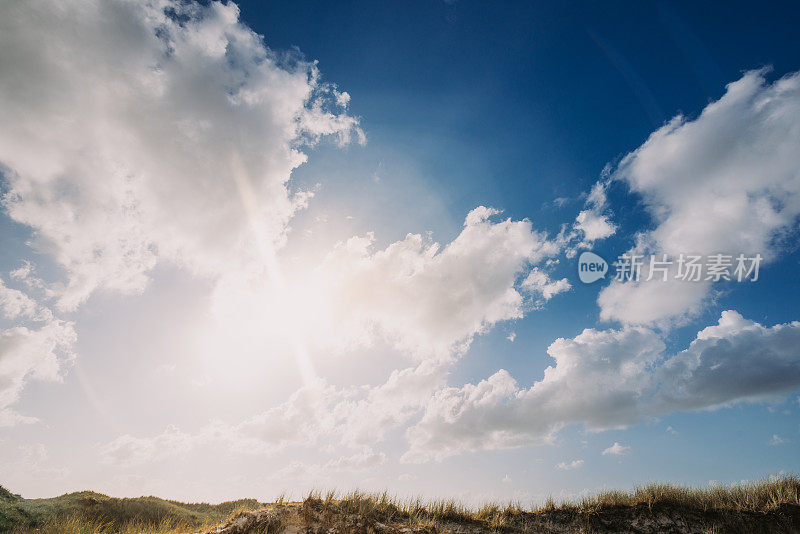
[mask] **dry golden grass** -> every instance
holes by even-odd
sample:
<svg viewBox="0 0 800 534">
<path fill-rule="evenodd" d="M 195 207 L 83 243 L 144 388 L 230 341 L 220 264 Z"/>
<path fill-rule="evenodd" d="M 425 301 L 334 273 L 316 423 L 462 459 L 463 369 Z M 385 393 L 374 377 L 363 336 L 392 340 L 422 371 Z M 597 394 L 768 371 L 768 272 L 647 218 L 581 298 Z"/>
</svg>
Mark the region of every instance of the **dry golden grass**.
<svg viewBox="0 0 800 534">
<path fill-rule="evenodd" d="M 701 488 L 676 486 L 668 484 L 650 484 L 637 487 L 630 491 L 604 491 L 594 496 L 576 500 L 566 500 L 558 503 L 550 497 L 542 504 L 526 508 L 517 503 L 487 504 L 480 507 L 469 507 L 455 500 L 423 501 L 419 499 L 402 500 L 391 497 L 388 493 L 370 494 L 357 491 L 338 496 L 333 491 L 323 495 L 317 492 L 309 494 L 302 504 L 311 512 L 328 510 L 333 506 L 343 515 L 356 515 L 366 520 L 387 523 L 404 523 L 419 526 L 434 526 L 446 523 L 476 523 L 499 531 L 510 524 L 513 519 L 525 514 L 542 514 L 555 512 L 596 513 L 614 508 L 644 506 L 651 509 L 656 506 L 704 512 L 713 510 L 731 512 L 769 512 L 783 505 L 800 506 L 800 477 L 792 474 L 749 483 Z"/>
<path fill-rule="evenodd" d="M 501 504 L 487 504 L 480 507 L 469 507 L 455 500 L 424 501 L 420 499 L 397 499 L 386 493 L 371 494 L 358 491 L 343 494 L 312 492 L 301 503 L 288 503 L 283 495 L 279 497 L 276 504 L 287 506 L 301 523 L 333 526 L 358 522 L 368 523 L 401 524 L 438 530 L 444 524 L 470 524 L 488 528 L 495 532 L 502 531 L 513 525 L 518 528 L 534 516 L 545 517 L 552 514 L 593 514 L 635 507 L 671 509 L 681 512 L 770 512 L 787 505 L 800 506 L 800 478 L 793 474 L 750 483 L 703 488 L 681 487 L 668 484 L 649 484 L 635 488 L 631 491 L 607 491 L 579 500 L 569 500 L 558 503 L 550 497 L 542 504 L 525 508 L 516 503 Z M 35 529 L 13 531 L 18 533 L 65 534 L 137 534 L 142 533 L 165 534 L 184 534 L 211 528 L 212 525 L 180 524 L 168 519 L 155 524 L 151 521 L 132 520 L 124 523 L 100 520 L 84 516 L 56 516 Z M 246 505 L 232 511 L 228 519 L 253 509 Z M 714 527 L 709 527 L 708 533 L 715 532 Z"/>
<path fill-rule="evenodd" d="M 206 522 L 199 525 L 195 524 L 182 523 L 173 519 L 165 518 L 157 523 L 144 520 L 133 520 L 118 524 L 113 521 L 94 518 L 76 514 L 68 516 L 54 516 L 42 525 L 34 528 L 22 528 L 13 530 L 13 534 L 28 534 L 32 533 L 43 534 L 186 534 L 214 528 L 218 522 Z M 248 512 L 253 509 L 244 505 L 235 509 L 224 522 L 228 521 L 242 513 Z"/>
<path fill-rule="evenodd" d="M 19 529 L 12 532 L 17 533 L 29 533 L 34 532 L 44 534 L 139 534 L 183 534 L 198 530 L 187 525 L 177 525 L 166 522 L 154 525 L 140 521 L 133 521 L 120 525 L 116 525 L 112 522 L 108 522 L 81 516 L 73 516 L 69 517 L 54 517 L 41 526 L 34 529 Z"/>
<path fill-rule="evenodd" d="M 581 500 L 577 505 L 580 509 L 588 511 L 611 507 L 645 505 L 652 507 L 656 505 L 668 505 L 705 511 L 714 510 L 729 510 L 743 512 L 762 512 L 774 510 L 781 505 L 800 505 L 800 478 L 795 475 L 786 475 L 756 482 L 726 486 L 721 485 L 704 488 L 681 487 L 668 484 L 650 484 L 636 488 L 631 492 L 617 491 L 600 492 L 597 496 Z"/>
</svg>

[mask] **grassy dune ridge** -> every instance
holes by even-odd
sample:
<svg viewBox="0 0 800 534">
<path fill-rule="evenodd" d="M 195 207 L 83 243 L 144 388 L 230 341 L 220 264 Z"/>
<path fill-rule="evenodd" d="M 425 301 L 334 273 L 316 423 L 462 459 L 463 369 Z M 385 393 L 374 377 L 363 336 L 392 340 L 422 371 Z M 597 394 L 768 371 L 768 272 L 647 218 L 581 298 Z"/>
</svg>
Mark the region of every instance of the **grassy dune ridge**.
<svg viewBox="0 0 800 534">
<path fill-rule="evenodd" d="M 0 487 L 0 532 L 82 533 L 185 533 L 211 529 L 212 525 L 232 524 L 252 511 L 266 508 L 282 510 L 283 518 L 291 516 L 295 525 L 320 525 L 343 532 L 364 530 L 368 525 L 385 525 L 406 526 L 430 532 L 447 531 L 447 525 L 457 524 L 488 531 L 543 532 L 542 526 L 560 522 L 571 532 L 570 525 L 591 523 L 588 519 L 616 516 L 600 522 L 607 526 L 630 520 L 633 511 L 639 523 L 643 514 L 680 515 L 683 522 L 704 522 L 703 532 L 730 531 L 731 526 L 745 521 L 781 521 L 782 528 L 794 524 L 800 513 L 800 478 L 792 474 L 751 483 L 703 488 L 684 487 L 667 484 L 650 484 L 627 491 L 604 491 L 590 497 L 560 502 L 549 499 L 541 505 L 525 507 L 518 503 L 494 504 L 470 507 L 453 500 L 427 501 L 419 499 L 395 499 L 387 493 L 373 494 L 356 491 L 344 494 L 312 492 L 300 503 L 285 503 L 282 498 L 270 505 L 253 500 L 242 500 L 216 504 L 190 504 L 150 497 L 119 499 L 92 492 L 79 492 L 48 499 L 25 499 Z"/>
<path fill-rule="evenodd" d="M 52 532 L 186 532 L 207 525 L 217 524 L 242 511 L 263 508 L 264 504 L 252 499 L 232 501 L 214 505 L 203 503 L 185 503 L 167 500 L 151 496 L 134 498 L 115 498 L 89 491 L 76 492 L 52 498 L 36 499 L 26 499 L 11 493 L 0 485 L 0 532 L 24 532 L 42 529 Z"/>
</svg>

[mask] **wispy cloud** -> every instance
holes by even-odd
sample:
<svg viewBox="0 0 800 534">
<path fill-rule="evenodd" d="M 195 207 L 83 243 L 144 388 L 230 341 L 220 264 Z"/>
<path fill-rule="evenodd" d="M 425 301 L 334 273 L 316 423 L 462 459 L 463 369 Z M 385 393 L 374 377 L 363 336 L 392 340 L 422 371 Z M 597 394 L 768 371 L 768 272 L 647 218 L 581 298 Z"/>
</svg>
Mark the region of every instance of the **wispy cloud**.
<svg viewBox="0 0 800 534">
<path fill-rule="evenodd" d="M 561 462 L 556 464 L 555 468 L 559 470 L 572 470 L 577 469 L 583 466 L 585 460 L 577 459 L 569 462 Z"/>
<path fill-rule="evenodd" d="M 602 455 L 616 455 L 614 456 L 625 455 L 631 451 L 631 446 L 624 446 L 617 442 L 613 442 L 615 443 L 602 451 Z"/>
</svg>

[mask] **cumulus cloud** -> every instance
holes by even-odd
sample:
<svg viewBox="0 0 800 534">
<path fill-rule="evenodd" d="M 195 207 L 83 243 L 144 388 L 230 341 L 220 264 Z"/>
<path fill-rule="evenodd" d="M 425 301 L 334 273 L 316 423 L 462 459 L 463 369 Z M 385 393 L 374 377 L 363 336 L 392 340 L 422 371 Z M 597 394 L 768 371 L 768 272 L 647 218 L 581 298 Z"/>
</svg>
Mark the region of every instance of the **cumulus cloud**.
<svg viewBox="0 0 800 534">
<path fill-rule="evenodd" d="M 655 222 L 655 228 L 639 234 L 635 252 L 643 254 L 667 254 L 674 259 L 683 254 L 763 255 L 767 262 L 780 255 L 782 241 L 797 230 L 797 219 L 800 214 L 800 153 L 796 149 L 800 141 L 800 73 L 792 73 L 770 84 L 766 79 L 766 70 L 746 72 L 741 79 L 728 85 L 724 97 L 708 105 L 695 120 L 679 115 L 653 133 L 643 145 L 622 160 L 613 177 L 628 184 L 631 190 L 642 197 L 645 206 Z M 613 282 L 601 292 L 598 301 L 603 319 L 642 324 L 684 320 L 701 309 L 712 288 L 712 282 L 685 282 L 674 279 L 674 269 L 668 281 Z"/>
<path fill-rule="evenodd" d="M 148 283 L 150 271 L 160 262 L 168 262 L 223 287 L 226 277 L 241 280 L 274 277 L 275 251 L 284 245 L 292 216 L 305 206 L 312 192 L 292 190 L 288 184 L 291 172 L 306 160 L 303 150 L 327 136 L 341 144 L 365 140 L 357 119 L 346 113 L 350 95 L 323 81 L 316 64 L 295 52 L 281 53 L 270 50 L 259 36 L 239 21 L 239 8 L 233 3 L 161 0 L 96 2 L 37 0 L 30 2 L 11 1 L 0 8 L 0 63 L 6 67 L 0 81 L 0 174 L 4 182 L 0 202 L 7 216 L 31 228 L 31 245 L 61 266 L 66 279 L 48 283 L 35 276 L 35 266 L 28 263 L 12 272 L 10 277 L 37 299 L 0 281 L 0 313 L 14 321 L 47 321 L 41 329 L 23 326 L 3 332 L 1 420 L 6 424 L 28 420 L 2 407 L 15 400 L 28 377 L 54 377 L 57 364 L 75 357 L 68 348 L 75 334 L 71 324 L 58 321 L 42 302 L 54 298 L 57 311 L 75 311 L 96 289 L 127 294 L 141 292 Z"/>
<path fill-rule="evenodd" d="M 626 454 L 631 451 L 631 447 L 627 446 L 624 446 L 617 442 L 613 442 L 615 443 L 602 451 L 602 455 L 613 455 L 617 456 Z"/>
<path fill-rule="evenodd" d="M 522 288 L 537 296 L 541 302 L 546 302 L 559 293 L 567 291 L 572 287 L 567 278 L 554 281 L 550 279 L 549 275 L 538 268 L 534 267 L 529 273 L 521 285 Z"/>
<path fill-rule="evenodd" d="M 316 65 L 294 53 L 278 53 L 267 48 L 261 37 L 240 22 L 235 3 L 113 0 L 101 3 L 38 1 L 10 3 L 0 21 L 0 61 L 15 68 L 14 75 L 0 78 L 0 162 L 6 186 L 2 204 L 10 218 L 33 229 L 33 244 L 65 269 L 66 281 L 45 286 L 29 264 L 13 272 L 11 278 L 56 300 L 58 310 L 74 310 L 96 291 L 141 293 L 157 263 L 165 261 L 212 280 L 211 312 L 228 336 L 220 344 L 208 343 L 209 350 L 265 349 L 265 343 L 288 347 L 301 332 L 314 331 L 309 348 L 333 351 L 385 341 L 415 360 L 415 366 L 394 371 L 385 383 L 374 387 L 336 388 L 315 377 L 283 405 L 235 425 L 211 424 L 188 441 L 219 439 L 226 431 L 237 447 L 269 451 L 310 435 L 345 435 L 353 446 L 374 442 L 418 411 L 431 392 L 442 385 L 446 364 L 466 351 L 473 339 L 499 322 L 522 317 L 525 311 L 569 288 L 567 280 L 552 281 L 539 269 L 522 279 L 532 266 L 558 253 L 564 245 L 533 229 L 531 221 L 498 220 L 499 210 L 482 205 L 468 213 L 459 237 L 443 246 L 417 233 L 377 251 L 371 233 L 337 245 L 318 267 L 297 280 L 281 274 L 276 252 L 286 241 L 292 216 L 306 204 L 312 193 L 289 189 L 290 172 L 306 160 L 302 149 L 330 135 L 341 144 L 364 140 L 357 119 L 347 113 L 350 95 L 322 81 Z M 153 438 L 120 437 L 104 455 L 136 458 L 187 440 L 175 429 Z M 0 308 L 9 317 L 39 320 L 44 309 L 22 292 L 0 284 Z"/>
<path fill-rule="evenodd" d="M 52 313 L 49 309 L 39 306 L 39 304 L 25 293 L 19 290 L 7 287 L 2 279 L 0 279 L 0 314 L 7 319 L 14 320 L 19 319 L 46 320 L 52 318 Z"/>
<path fill-rule="evenodd" d="M 422 420 L 407 431 L 411 449 L 403 456 L 406 461 L 416 462 L 443 458 L 463 451 L 504 448 L 529 444 L 549 443 L 560 428 L 569 423 L 584 423 L 587 427 L 595 429 L 620 426 L 639 419 L 637 401 L 649 381 L 651 369 L 663 351 L 665 346 L 655 333 L 646 329 L 637 327 L 620 330 L 599 331 L 588 328 L 573 339 L 558 338 L 546 351 L 557 363 L 545 369 L 543 379 L 528 389 L 522 389 L 506 370 L 501 370 L 478 384 L 447 388 L 437 391 L 427 406 Z"/>
<path fill-rule="evenodd" d="M 232 3 L 203 4 L 167 0 L 91 2 L 37 0 L 7 4 L 0 20 L 0 63 L 14 68 L 0 79 L 0 160 L 8 186 L 2 202 L 11 218 L 32 228 L 37 249 L 50 253 L 68 274 L 57 303 L 61 309 L 73 310 L 97 288 L 125 293 L 140 292 L 148 282 L 148 272 L 162 259 L 211 277 L 264 265 L 260 254 L 283 245 L 290 217 L 307 201 L 308 193 L 292 193 L 286 185 L 292 170 L 306 160 L 300 148 L 330 134 L 343 143 L 361 135 L 356 120 L 344 111 L 349 98 L 321 80 L 316 65 L 293 54 L 277 54 L 266 47 L 260 37 L 238 21 L 238 7 Z"/>
<path fill-rule="evenodd" d="M 551 282 L 545 274 L 534 268 L 528 278 L 520 284 L 518 280 L 528 267 L 560 252 L 560 244 L 534 229 L 530 221 L 490 220 L 498 211 L 481 206 L 467 214 L 462 232 L 444 247 L 415 233 L 378 251 L 372 251 L 373 236 L 355 237 L 337 247 L 326 259 L 320 269 L 329 280 L 331 301 L 346 305 L 334 307 L 337 320 L 336 329 L 342 332 L 342 321 L 360 327 L 354 330 L 362 336 L 371 327 L 376 328 L 395 343 L 402 350 L 421 358 L 445 359 L 466 349 L 475 335 L 486 331 L 498 322 L 521 318 L 525 310 L 525 293 L 536 293 L 546 300 L 569 287 L 567 280 Z"/>
<path fill-rule="evenodd" d="M 13 328 L 0 329 L 0 428 L 36 422 L 37 418 L 21 415 L 10 407 L 16 403 L 25 384 L 32 379 L 47 381 L 60 381 L 62 372 L 74 359 L 73 346 L 77 338 L 72 323 L 56 319 L 50 309 L 43 305 L 23 291 L 8 287 L 0 278 L 0 317 L 17 324 Z M 11 273 L 11 279 L 22 280 L 30 275 L 16 270 Z"/>
<path fill-rule="evenodd" d="M 384 440 L 388 431 L 404 423 L 421 410 L 432 391 L 441 386 L 444 380 L 444 367 L 425 362 L 416 367 L 393 371 L 385 383 L 375 386 L 333 386 L 321 377 L 299 389 L 284 402 L 235 424 L 214 420 L 194 432 L 186 432 L 172 426 L 160 434 L 148 437 L 122 436 L 102 446 L 101 452 L 106 462 L 121 465 L 134 465 L 178 455 L 196 447 L 209 446 L 248 455 L 270 455 L 291 446 L 333 443 L 363 451 L 372 451 L 372 446 Z M 345 459 L 324 466 L 328 471 L 337 466 L 346 467 Z M 356 454 L 351 458 L 354 463 L 358 458 Z"/>
<path fill-rule="evenodd" d="M 440 389 L 430 401 L 420 422 L 408 430 L 410 449 L 404 456 L 405 460 L 415 462 L 439 459 L 466 451 L 503 448 L 551 441 L 555 432 L 567 424 L 581 424 L 590 430 L 624 427 L 650 417 L 682 410 L 715 408 L 738 402 L 759 400 L 771 395 L 788 392 L 800 386 L 800 321 L 766 327 L 745 319 L 735 311 L 724 311 L 717 325 L 704 328 L 686 350 L 671 356 L 665 355 L 665 345 L 654 331 L 643 327 L 628 327 L 618 330 L 585 330 L 573 339 L 557 339 L 547 350 L 556 363 L 545 370 L 543 379 L 529 388 L 520 388 L 508 372 L 501 370 L 479 384 Z"/>
<path fill-rule="evenodd" d="M 77 338 L 72 323 L 53 319 L 38 327 L 17 326 L 0 331 L 0 426 L 11 426 L 16 424 L 34 422 L 36 418 L 26 417 L 16 413 L 10 408 L 18 399 L 25 384 L 30 380 L 51 381 L 61 381 L 62 372 L 74 359 L 73 346 Z"/>
<path fill-rule="evenodd" d="M 192 443 L 223 443 L 232 451 L 267 454 L 298 443 L 313 443 L 329 439 L 354 448 L 370 447 L 384 440 L 389 431 L 406 423 L 421 411 L 434 392 L 443 386 L 450 366 L 469 346 L 473 339 L 499 322 L 523 317 L 530 292 L 524 272 L 559 251 L 559 245 L 533 229 L 530 221 L 490 220 L 499 213 L 491 208 L 478 207 L 467 215 L 461 234 L 444 246 L 413 234 L 380 250 L 372 250 L 373 236 L 357 237 L 340 244 L 327 256 L 316 273 L 303 280 L 310 300 L 293 305 L 301 314 L 302 330 L 316 332 L 310 344 L 316 348 L 367 345 L 380 338 L 388 341 L 415 362 L 414 366 L 392 371 L 384 384 L 336 387 L 318 376 L 281 404 L 235 424 L 213 422 L 192 435 Z M 275 336 L 292 327 L 277 317 L 265 321 L 264 302 L 274 302 L 269 294 L 225 285 L 226 291 L 215 302 L 218 307 L 226 303 L 230 311 L 216 309 L 222 315 L 230 313 L 238 319 L 229 327 L 237 335 L 276 328 Z M 240 318 L 255 317 L 266 326 L 254 328 Z M 551 297 L 557 288 L 543 290 Z M 281 307 L 276 313 L 291 314 Z M 292 293 L 302 299 L 302 293 Z"/>
<path fill-rule="evenodd" d="M 743 398 L 756 398 L 778 393 L 791 391 L 800 385 L 800 322 L 796 321 L 771 327 L 765 327 L 758 323 L 744 318 L 737 311 L 723 311 L 717 325 L 710 326 L 700 331 L 688 349 L 668 359 L 659 369 L 657 379 L 662 385 L 655 399 L 660 411 L 668 411 L 718 406 Z"/>
<path fill-rule="evenodd" d="M 221 348 L 237 342 L 246 350 L 267 345 L 286 346 L 292 336 L 301 338 L 312 354 L 334 354 L 357 347 L 369 347 L 383 341 L 417 361 L 450 361 L 464 352 L 475 337 L 487 331 L 500 322 L 519 318 L 568 286 L 567 280 L 552 281 L 534 266 L 534 275 L 523 281 L 524 274 L 535 265 L 560 252 L 559 242 L 534 229 L 528 220 L 498 220 L 496 210 L 479 206 L 468 214 L 460 234 L 449 243 L 441 244 L 426 236 L 413 233 L 378 250 L 374 235 L 356 236 L 338 244 L 315 268 L 287 274 L 285 288 L 245 278 L 229 278 L 216 287 L 212 310 L 220 325 Z"/>
</svg>

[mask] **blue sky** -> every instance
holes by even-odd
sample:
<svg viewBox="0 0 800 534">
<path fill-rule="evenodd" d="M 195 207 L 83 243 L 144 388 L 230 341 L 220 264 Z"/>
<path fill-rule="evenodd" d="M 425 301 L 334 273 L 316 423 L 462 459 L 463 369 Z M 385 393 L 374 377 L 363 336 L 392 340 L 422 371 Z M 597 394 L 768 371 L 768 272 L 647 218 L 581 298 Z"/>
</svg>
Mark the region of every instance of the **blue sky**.
<svg viewBox="0 0 800 534">
<path fill-rule="evenodd" d="M 800 469 L 800 358 L 798 216 L 800 212 L 800 85 L 796 10 L 789 6 L 677 3 L 482 4 L 466 2 L 197 4 L 111 2 L 104 6 L 74 1 L 59 10 L 45 2 L 9 5 L 0 27 L 0 166 L 4 198 L 0 229 L 0 327 L 0 440 L 2 484 L 29 497 L 89 488 L 117 495 L 157 494 L 178 499 L 272 498 L 283 491 L 354 487 L 471 501 L 511 499 L 527 502 L 655 480 L 700 485 L 737 482 Z M 586 286 L 577 279 L 577 254 L 590 248 L 611 262 L 620 254 L 763 254 L 757 282 L 619 283 L 608 278 Z"/>
</svg>

